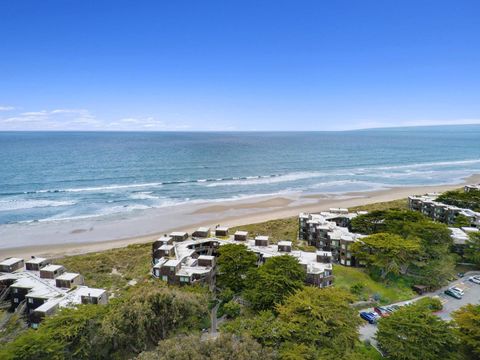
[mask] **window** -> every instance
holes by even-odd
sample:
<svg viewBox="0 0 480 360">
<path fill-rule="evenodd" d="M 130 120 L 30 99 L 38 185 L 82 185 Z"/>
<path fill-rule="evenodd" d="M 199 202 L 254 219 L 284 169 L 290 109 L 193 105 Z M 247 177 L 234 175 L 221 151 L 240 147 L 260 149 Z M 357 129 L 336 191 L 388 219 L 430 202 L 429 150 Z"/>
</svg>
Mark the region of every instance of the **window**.
<svg viewBox="0 0 480 360">
<path fill-rule="evenodd" d="M 191 282 L 190 281 L 190 278 L 188 277 L 181 276 L 180 278 L 180 282 L 187 283 Z"/>
<path fill-rule="evenodd" d="M 16 288 L 14 288 L 13 291 L 13 293 L 18 293 L 18 289 Z"/>
<path fill-rule="evenodd" d="M 28 298 L 28 303 L 33 303 L 33 299 L 32 298 Z"/>
<path fill-rule="evenodd" d="M 168 277 L 165 275 L 163 275 L 162 278 L 163 281 L 168 281 Z"/>
<path fill-rule="evenodd" d="M 347 266 L 350 266 L 351 264 L 350 260 L 347 260 L 346 263 Z"/>
<path fill-rule="evenodd" d="M 19 301 L 19 299 L 18 298 L 14 298 L 14 303 L 18 303 Z"/>
</svg>

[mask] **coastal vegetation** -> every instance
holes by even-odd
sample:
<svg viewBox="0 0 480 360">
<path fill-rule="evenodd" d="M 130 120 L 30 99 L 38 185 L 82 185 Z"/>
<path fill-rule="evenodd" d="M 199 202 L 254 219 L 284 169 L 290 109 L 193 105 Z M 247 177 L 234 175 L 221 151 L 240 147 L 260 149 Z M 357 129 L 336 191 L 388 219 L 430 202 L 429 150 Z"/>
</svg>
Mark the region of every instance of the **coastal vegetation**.
<svg viewBox="0 0 480 360">
<path fill-rule="evenodd" d="M 455 336 L 453 324 L 444 321 L 431 312 L 438 309 L 438 303 L 434 304 L 432 309 L 427 299 L 427 302 L 422 302 L 411 305 L 405 306 L 395 312 L 388 317 L 380 320 L 376 337 L 379 346 L 385 354 L 388 359 L 403 360 L 414 360 L 459 359 L 458 354 L 458 338 Z"/>
<path fill-rule="evenodd" d="M 112 299 L 108 305 L 81 305 L 73 309 L 62 309 L 54 316 L 47 317 L 37 330 L 30 329 L 24 332 L 13 341 L 6 344 L 0 349 L 0 359 L 82 359 L 105 358 L 125 358 L 137 354 L 154 346 L 161 340 L 173 335 L 192 333 L 208 326 L 208 296 L 205 289 L 199 288 L 179 289 L 162 286 L 159 281 L 151 280 L 129 288 L 119 299 Z"/>
<path fill-rule="evenodd" d="M 434 222 L 417 212 L 406 210 L 378 210 L 353 218 L 351 226 L 354 232 L 372 235 L 362 240 L 365 244 L 354 244 L 353 250 L 355 255 L 367 262 L 367 268 L 372 276 L 379 276 L 384 279 L 391 273 L 395 275 L 401 274 L 420 284 L 435 288 L 445 284 L 454 273 L 455 267 L 455 256 L 450 252 L 453 244 L 448 227 L 443 224 Z M 389 261 L 389 254 L 393 256 Z"/>
<path fill-rule="evenodd" d="M 289 218 L 271 220 L 259 223 L 244 225 L 236 227 L 230 229 L 230 232 L 233 233 L 238 230 L 243 230 L 249 232 L 249 236 L 253 237 L 257 235 L 262 235 L 269 236 L 269 241 L 272 243 L 276 243 L 281 240 L 291 240 L 295 243 L 298 236 L 298 217 L 287 217 Z"/>
<path fill-rule="evenodd" d="M 457 207 L 470 209 L 479 212 L 480 210 L 480 190 L 473 189 L 468 191 L 464 191 L 463 189 L 461 190 L 448 191 L 441 194 L 436 200 L 437 201 L 445 204 L 457 206 Z"/>
</svg>

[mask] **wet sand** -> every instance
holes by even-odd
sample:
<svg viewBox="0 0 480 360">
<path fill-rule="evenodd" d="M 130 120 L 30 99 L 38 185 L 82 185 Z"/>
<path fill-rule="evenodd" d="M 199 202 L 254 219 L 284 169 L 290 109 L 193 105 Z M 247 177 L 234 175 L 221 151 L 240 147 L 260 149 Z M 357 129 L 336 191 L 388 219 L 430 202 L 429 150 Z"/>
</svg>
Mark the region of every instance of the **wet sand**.
<svg viewBox="0 0 480 360">
<path fill-rule="evenodd" d="M 295 193 L 276 196 L 233 201 L 226 201 L 222 203 L 187 204 L 166 208 L 145 210 L 136 214 L 128 214 L 122 217 L 95 219 L 87 219 L 75 221 L 4 225 L 0 226 L 0 258 L 15 256 L 26 258 L 32 255 L 55 257 L 107 250 L 132 244 L 149 242 L 166 233 L 176 230 L 184 230 L 190 232 L 201 226 L 214 226 L 218 224 L 237 226 L 281 218 L 296 216 L 301 212 L 316 212 L 334 207 L 341 207 L 345 208 L 405 198 L 410 195 L 444 191 L 459 188 L 465 184 L 480 183 L 480 175 L 474 175 L 464 180 L 464 184 L 428 186 L 403 187 L 367 192 L 355 192 L 338 195 L 328 194 L 309 194 Z"/>
</svg>

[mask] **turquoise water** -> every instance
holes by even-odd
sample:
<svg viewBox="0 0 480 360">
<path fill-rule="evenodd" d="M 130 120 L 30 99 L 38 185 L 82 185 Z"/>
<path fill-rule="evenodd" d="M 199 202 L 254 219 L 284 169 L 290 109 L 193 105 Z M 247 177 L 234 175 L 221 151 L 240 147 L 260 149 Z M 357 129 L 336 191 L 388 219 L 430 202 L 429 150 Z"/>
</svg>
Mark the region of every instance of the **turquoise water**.
<svg viewBox="0 0 480 360">
<path fill-rule="evenodd" d="M 110 133 L 0 132 L 0 224 L 35 221 L 63 220 L 126 213 L 188 202 L 213 201 L 287 192 L 336 193 L 371 190 L 394 186 L 454 183 L 473 173 L 480 173 L 480 126 L 457 126 L 451 127 L 399 128 L 340 132 L 254 133 Z"/>
</svg>

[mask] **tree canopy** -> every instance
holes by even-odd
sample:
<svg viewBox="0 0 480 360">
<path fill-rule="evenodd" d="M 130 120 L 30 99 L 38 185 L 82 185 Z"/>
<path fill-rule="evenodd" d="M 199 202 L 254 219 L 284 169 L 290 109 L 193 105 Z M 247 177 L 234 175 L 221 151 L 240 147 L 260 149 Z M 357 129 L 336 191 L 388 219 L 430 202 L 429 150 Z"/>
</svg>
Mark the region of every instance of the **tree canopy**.
<svg viewBox="0 0 480 360">
<path fill-rule="evenodd" d="M 467 260 L 470 261 L 475 264 L 480 266 L 480 232 L 475 232 L 477 233 L 472 233 L 469 235 L 469 239 L 467 240 L 466 245 L 464 252 L 464 255 Z"/>
<path fill-rule="evenodd" d="M 358 259 L 366 262 L 367 266 L 378 269 L 381 273 L 381 277 L 385 278 L 388 274 L 392 273 L 396 275 L 401 274 L 405 274 L 411 263 L 417 258 L 421 248 L 419 240 L 415 239 L 405 239 L 395 234 L 383 233 L 378 233 L 364 238 L 352 245 L 352 251 Z"/>
<path fill-rule="evenodd" d="M 237 244 L 228 244 L 220 247 L 219 250 L 219 256 L 217 262 L 218 269 L 217 284 L 220 288 L 229 289 L 236 293 L 237 293 L 243 290 L 245 286 L 245 281 L 247 274 L 251 269 L 256 267 L 257 257 L 254 252 L 250 251 L 246 246 Z"/>
<path fill-rule="evenodd" d="M 445 192 L 438 197 L 437 201 L 450 205 L 459 206 L 457 207 L 466 208 L 476 211 L 480 211 L 480 190 L 473 189 L 467 192 L 461 191 L 449 191 Z"/>
<path fill-rule="evenodd" d="M 398 360 L 416 360 L 420 359 L 425 360 L 450 359 L 456 358 L 457 347 L 458 343 L 451 325 L 433 314 L 429 308 L 423 305 L 411 305 L 403 307 L 388 317 L 380 320 L 378 326 L 376 337 L 379 346 L 389 359 Z"/>
<path fill-rule="evenodd" d="M 45 318 L 37 330 L 30 329 L 8 344 L 0 351 L 0 359 L 88 359 L 111 358 L 118 354 L 136 354 L 172 334 L 183 330 L 200 329 L 208 316 L 207 297 L 201 294 L 163 287 L 159 287 L 158 282 L 153 281 L 133 287 L 120 299 L 112 299 L 108 305 L 81 305 L 73 309 L 63 309 L 53 316 Z"/>
<path fill-rule="evenodd" d="M 472 359 L 480 359 L 480 305 L 474 305 L 470 304 L 453 313 L 453 318 L 456 326 L 456 330 L 461 342 L 461 347 L 464 353 Z"/>
<path fill-rule="evenodd" d="M 298 289 L 303 288 L 306 275 L 305 271 L 296 258 L 289 255 L 283 255 L 270 258 L 266 261 L 264 265 L 250 271 L 247 277 L 246 284 L 245 298 L 249 301 L 253 309 L 260 310 L 273 309 L 275 304 L 282 303 L 285 297 L 293 293 Z"/>
<path fill-rule="evenodd" d="M 248 337 L 240 337 L 229 334 L 226 334 L 212 340 L 202 341 L 200 337 L 195 335 L 181 337 L 177 337 L 161 341 L 159 343 L 155 350 L 142 353 L 136 358 L 139 360 L 183 360 L 187 359 L 204 360 L 222 360 L 226 359 L 237 360 L 272 360 L 277 358 L 276 353 L 271 349 L 262 347 L 258 342 Z"/>
</svg>

